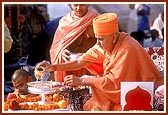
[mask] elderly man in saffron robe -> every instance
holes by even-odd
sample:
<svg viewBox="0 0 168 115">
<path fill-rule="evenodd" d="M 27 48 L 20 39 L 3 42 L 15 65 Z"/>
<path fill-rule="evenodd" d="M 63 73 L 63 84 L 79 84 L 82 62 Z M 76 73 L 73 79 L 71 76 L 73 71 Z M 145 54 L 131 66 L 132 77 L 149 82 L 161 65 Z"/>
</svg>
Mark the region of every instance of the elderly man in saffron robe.
<svg viewBox="0 0 168 115">
<path fill-rule="evenodd" d="M 155 65 L 149 56 L 140 44 L 136 40 L 131 37 L 127 33 L 118 31 L 118 15 L 115 13 L 107 13 L 100 15 L 93 19 L 93 27 L 95 35 L 97 39 L 97 43 L 79 58 L 78 60 L 60 64 L 52 65 L 48 65 L 45 61 L 40 63 L 36 68 L 43 65 L 46 69 L 46 71 L 74 70 L 86 67 L 90 72 L 94 74 L 94 76 L 87 76 L 77 77 L 73 75 L 69 75 L 64 78 L 66 84 L 73 86 L 83 85 L 86 86 L 90 86 L 92 91 L 92 96 L 84 105 L 84 110 L 87 111 L 91 110 L 97 106 L 104 111 L 118 111 L 122 109 L 120 103 L 120 83 L 129 81 L 130 82 L 154 82 L 155 89 L 163 83 L 163 78 L 159 72 Z"/>
<path fill-rule="evenodd" d="M 76 55 L 81 55 L 79 54 L 84 53 L 96 43 L 96 39 L 93 31 L 92 22 L 93 18 L 97 16 L 98 15 L 96 11 L 88 8 L 90 6 L 87 4 L 70 4 L 70 8 L 71 7 L 73 11 L 67 14 L 62 18 L 60 19 L 58 28 L 57 29 L 54 36 L 53 42 L 50 49 L 50 57 L 52 65 L 62 63 L 70 60 L 70 53 L 79 53 Z M 55 71 L 54 74 L 55 81 L 59 81 L 60 82 L 64 81 L 64 76 L 70 74 L 76 75 L 80 77 L 81 76 L 84 74 L 90 73 L 85 69 L 81 69 L 81 70 L 69 72 L 65 71 Z"/>
</svg>

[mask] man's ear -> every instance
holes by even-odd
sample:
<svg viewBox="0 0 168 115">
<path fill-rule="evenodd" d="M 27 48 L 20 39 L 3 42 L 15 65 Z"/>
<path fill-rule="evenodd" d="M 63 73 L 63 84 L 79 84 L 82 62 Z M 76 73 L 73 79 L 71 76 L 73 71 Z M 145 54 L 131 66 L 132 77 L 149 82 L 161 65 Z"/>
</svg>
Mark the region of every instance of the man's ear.
<svg viewBox="0 0 168 115">
<path fill-rule="evenodd" d="M 28 76 L 28 82 L 32 82 L 32 76 Z"/>
</svg>

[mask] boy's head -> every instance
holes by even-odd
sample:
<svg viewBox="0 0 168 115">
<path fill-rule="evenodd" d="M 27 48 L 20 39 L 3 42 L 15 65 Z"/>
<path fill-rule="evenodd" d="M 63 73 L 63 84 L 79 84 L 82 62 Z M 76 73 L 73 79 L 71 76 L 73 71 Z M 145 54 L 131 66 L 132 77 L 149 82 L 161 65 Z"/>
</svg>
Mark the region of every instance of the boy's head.
<svg viewBox="0 0 168 115">
<path fill-rule="evenodd" d="M 16 92 L 20 94 L 26 94 L 27 93 L 27 89 L 28 87 L 27 83 L 32 81 L 32 76 L 28 73 L 30 72 L 26 72 L 28 71 L 21 69 L 19 69 L 15 71 L 12 76 L 12 82 L 15 89 L 15 93 Z"/>
</svg>

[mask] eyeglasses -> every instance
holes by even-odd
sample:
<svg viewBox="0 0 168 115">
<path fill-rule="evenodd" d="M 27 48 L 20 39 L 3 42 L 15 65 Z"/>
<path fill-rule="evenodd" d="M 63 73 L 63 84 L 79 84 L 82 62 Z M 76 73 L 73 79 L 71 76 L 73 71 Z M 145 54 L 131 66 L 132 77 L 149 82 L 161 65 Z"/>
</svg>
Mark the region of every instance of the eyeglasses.
<svg viewBox="0 0 168 115">
<path fill-rule="evenodd" d="M 23 87 L 24 83 L 20 84 L 19 85 L 14 87 L 15 89 L 19 89 Z"/>
</svg>

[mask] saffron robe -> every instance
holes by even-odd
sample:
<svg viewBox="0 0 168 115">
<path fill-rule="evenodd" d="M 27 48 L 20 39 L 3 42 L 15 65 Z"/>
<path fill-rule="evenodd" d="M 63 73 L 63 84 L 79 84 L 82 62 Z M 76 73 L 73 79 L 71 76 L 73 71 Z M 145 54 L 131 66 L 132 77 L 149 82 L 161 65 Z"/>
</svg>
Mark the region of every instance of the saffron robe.
<svg viewBox="0 0 168 115">
<path fill-rule="evenodd" d="M 92 96 L 84 105 L 84 110 L 89 111 L 87 110 L 91 110 L 94 106 L 99 106 L 102 110 L 107 111 L 111 110 L 116 111 L 121 110 L 120 99 L 120 82 L 128 82 L 126 81 L 133 82 L 154 82 L 155 89 L 158 85 L 163 84 L 163 78 L 157 69 L 155 65 L 149 56 L 141 45 L 135 40 L 126 33 L 122 32 L 121 32 L 112 52 L 104 51 L 96 44 L 78 59 L 93 62 L 93 64 L 87 67 L 88 70 L 96 75 L 101 75 L 100 77 L 96 78 L 88 78 L 93 81 L 94 86 L 91 87 L 92 91 Z"/>
<path fill-rule="evenodd" d="M 78 39 L 79 36 L 83 34 L 92 23 L 93 18 L 97 16 L 98 15 L 96 11 L 94 10 L 88 9 L 88 12 L 84 15 L 86 16 L 81 17 L 77 17 L 74 13 L 74 11 L 71 12 L 66 15 L 62 18 L 60 19 L 58 28 L 57 29 L 54 36 L 53 42 L 50 49 L 50 57 L 52 65 L 59 64 L 64 62 L 62 58 L 62 53 L 66 48 L 68 49 L 73 42 Z M 62 82 L 64 81 L 64 77 L 66 74 L 66 72 L 64 71 L 55 71 L 54 73 L 55 81 Z M 83 52 L 77 52 L 80 53 L 85 53 Z M 92 47 L 94 44 L 91 46 Z M 85 49 L 84 47 L 83 49 Z"/>
</svg>

